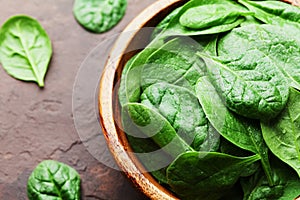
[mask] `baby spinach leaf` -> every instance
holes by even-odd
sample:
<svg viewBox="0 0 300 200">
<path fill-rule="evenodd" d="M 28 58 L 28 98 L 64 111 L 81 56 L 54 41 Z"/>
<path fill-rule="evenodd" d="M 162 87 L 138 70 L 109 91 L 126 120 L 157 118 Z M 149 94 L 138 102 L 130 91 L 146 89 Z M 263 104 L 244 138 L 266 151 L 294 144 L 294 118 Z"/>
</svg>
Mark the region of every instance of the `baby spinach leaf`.
<svg viewBox="0 0 300 200">
<path fill-rule="evenodd" d="M 242 170 L 261 158 L 257 155 L 246 157 L 237 157 L 215 152 L 186 152 L 177 157 L 170 165 L 167 169 L 167 176 L 168 182 L 173 190 L 182 198 L 186 199 L 203 200 L 209 200 L 220 199 L 224 194 L 224 193 L 234 186 L 240 176 Z"/>
<path fill-rule="evenodd" d="M 241 184 L 243 188 L 244 192 L 244 200 L 255 200 L 268 199 L 291 200 L 296 198 L 300 194 L 299 190 L 300 186 L 300 180 L 297 176 L 294 171 L 293 171 L 280 161 L 276 160 L 272 160 L 273 162 L 271 163 L 273 174 L 274 185 L 272 186 L 269 185 L 266 176 L 260 171 L 259 171 L 249 178 L 241 178 Z"/>
<path fill-rule="evenodd" d="M 151 172 L 151 173 L 156 179 L 160 184 L 167 184 L 166 173 L 166 166 L 168 166 L 170 162 L 171 163 L 173 159 L 168 154 L 163 151 L 160 151 L 160 147 L 150 138 L 142 138 L 134 137 L 129 134 L 128 136 L 127 134 L 128 141 L 130 145 L 134 151 L 134 155 L 138 158 L 145 167 L 147 171 L 147 172 Z"/>
<path fill-rule="evenodd" d="M 151 36 L 152 40 L 153 39 L 158 36 L 158 34 L 162 32 L 168 25 L 173 17 L 175 17 L 179 12 L 182 7 L 183 6 L 179 7 L 174 10 L 169 14 L 160 22 L 159 22 L 153 31 L 152 35 Z"/>
<path fill-rule="evenodd" d="M 74 15 L 77 21 L 85 28 L 91 31 L 98 33 L 104 32 L 109 30 L 115 26 L 123 17 L 125 13 L 127 5 L 127 0 L 75 0 L 73 10 Z"/>
<path fill-rule="evenodd" d="M 192 148 L 198 151 L 209 151 L 212 149 L 203 149 L 202 145 L 208 136 L 209 132 L 208 121 L 201 106 L 198 101 L 197 97 L 187 89 L 177 86 L 166 83 L 157 83 L 150 86 L 142 93 L 141 98 L 141 103 L 155 110 L 167 119 L 172 126 L 180 137 L 186 141 Z"/>
<path fill-rule="evenodd" d="M 138 158 L 148 171 L 161 183 L 167 183 L 166 179 L 166 175 L 165 168 L 172 162 L 173 158 L 161 149 L 153 140 L 143 133 L 138 128 L 131 119 L 127 110 L 123 108 L 122 111 L 122 123 L 123 129 L 127 136 L 128 141 L 134 152 L 134 156 Z M 131 154 L 129 151 L 126 153 Z"/>
<path fill-rule="evenodd" d="M 269 24 L 278 25 L 282 26 L 287 23 L 291 23 L 299 27 L 300 19 L 300 8 L 296 6 L 292 6 L 291 4 L 285 3 L 281 1 L 255 1 L 243 0 L 239 0 L 239 4 L 240 3 L 244 5 L 251 11 L 255 13 L 255 17 L 259 19 L 259 20 Z"/>
<path fill-rule="evenodd" d="M 257 78 L 256 82 L 260 82 L 266 79 L 270 79 L 269 83 L 272 83 L 278 87 L 282 84 L 277 79 L 281 73 L 285 76 L 290 85 L 300 90 L 300 69 L 299 71 L 300 40 L 296 40 L 295 37 L 288 37 L 290 36 L 286 29 L 278 26 L 270 25 L 264 25 L 255 25 L 243 27 L 235 29 L 221 39 L 218 44 L 218 52 L 220 56 L 224 56 L 231 59 L 231 62 L 227 62 L 235 71 L 242 70 L 242 76 L 249 77 L 246 75 L 255 75 Z M 277 67 L 281 72 L 277 72 L 269 69 L 270 65 L 275 71 Z M 281 94 L 284 100 L 288 96 L 283 96 L 286 94 Z M 273 77 L 272 73 L 278 75 Z M 260 73 L 266 74 L 263 77 Z M 282 86 L 287 90 L 286 86 Z"/>
<path fill-rule="evenodd" d="M 7 73 L 16 78 L 21 80 L 28 81 L 33 81 L 37 82 L 40 87 L 44 87 L 44 78 L 52 55 L 52 51 L 51 42 L 46 32 L 43 28 L 38 21 L 28 16 L 18 15 L 12 17 L 5 22 L 2 27 L 0 31 L 0 60 L 3 66 Z"/>
<path fill-rule="evenodd" d="M 159 82 L 166 82 L 185 87 L 193 90 L 196 83 L 199 77 L 204 75 L 203 71 L 205 68 L 203 61 L 200 60 L 195 53 L 196 52 L 201 50 L 202 48 L 196 41 L 190 38 L 186 37 L 177 38 L 170 41 L 165 44 L 151 55 L 147 60 L 143 66 L 141 74 L 141 83 L 143 89 L 147 87 L 152 84 Z"/>
<path fill-rule="evenodd" d="M 268 156 L 268 148 L 264 142 L 260 127 L 258 121 L 245 118 L 237 115 L 226 108 L 214 87 L 209 81 L 208 77 L 201 77 L 198 81 L 196 88 L 197 96 L 201 104 L 206 115 L 210 122 L 219 133 L 226 139 L 237 146 L 245 150 L 247 150 L 260 155 L 262 164 L 269 181 L 272 186 L 271 171 Z"/>
<path fill-rule="evenodd" d="M 159 49 L 163 42 L 160 38 L 157 37 L 144 49 L 133 57 L 126 65 L 124 71 L 123 69 L 120 85 L 119 94 L 119 100 L 122 107 L 125 103 L 134 102 L 138 102 L 140 97 L 141 91 L 141 72 L 144 65 L 148 57 L 153 53 Z"/>
<path fill-rule="evenodd" d="M 261 125 L 264 139 L 266 143 L 272 152 L 280 159 L 284 162 L 291 166 L 297 173 L 300 178 L 300 101 L 299 103 L 300 96 L 300 92 L 294 89 L 290 89 L 290 95 L 289 100 L 286 107 L 283 111 L 277 118 L 273 119 L 268 122 L 262 122 Z"/>
<path fill-rule="evenodd" d="M 130 117 L 132 121 L 144 134 L 153 139 L 155 143 L 174 158 L 176 158 L 180 154 L 187 151 L 194 151 L 176 132 L 169 122 L 161 115 L 155 111 L 148 107 L 142 104 L 138 103 L 128 103 L 123 106 L 124 112 L 127 112 Z"/>
<path fill-rule="evenodd" d="M 226 0 L 211 0 L 203 1 L 195 0 L 191 0 L 183 6 L 181 10 L 179 11 L 177 15 L 172 18 L 169 23 L 162 35 L 166 36 L 177 35 L 199 35 L 212 34 L 224 32 L 228 31 L 232 29 L 237 26 L 244 21 L 244 17 L 238 17 L 234 20 L 230 19 L 231 23 L 223 23 L 222 16 L 219 16 L 217 12 L 213 15 L 216 16 L 215 22 L 210 22 L 203 25 L 204 28 L 198 29 L 192 29 L 184 26 L 180 24 L 180 20 L 181 16 L 190 9 L 203 6 L 205 9 L 205 6 L 211 6 L 215 4 L 218 5 L 224 5 L 229 11 L 234 10 L 238 10 L 247 12 L 247 10 L 232 1 Z M 189 18 L 188 13 L 181 21 L 186 23 Z M 191 24 L 196 25 L 196 21 L 201 21 L 197 20 Z M 203 15 L 201 13 L 198 17 Z M 189 22 L 185 24 L 190 24 Z M 206 13 L 209 14 L 211 13 Z M 190 18 L 191 20 L 191 15 Z"/>
<path fill-rule="evenodd" d="M 65 164 L 56 161 L 50 160 L 45 160 L 38 165 L 34 170 L 30 176 L 28 180 L 27 190 L 28 194 L 28 198 L 31 200 L 44 200 L 48 199 L 55 200 L 80 200 L 80 177 L 78 173 L 72 168 Z"/>
<path fill-rule="evenodd" d="M 193 7 L 188 9 L 181 15 L 179 19 L 179 23 L 183 26 L 192 29 L 203 29 L 208 27 L 215 26 L 223 24 L 229 24 L 234 22 L 241 16 L 250 15 L 253 13 L 249 13 L 248 10 L 236 4 L 232 1 L 227 1 L 225 0 L 221 1 L 215 0 L 213 4 L 211 4 L 211 1 L 200 1 L 198 6 Z"/>
<path fill-rule="evenodd" d="M 131 64 L 137 55 L 134 56 L 130 59 L 128 60 L 123 69 L 121 77 L 120 85 L 118 91 L 118 96 L 120 105 L 122 106 L 127 103 L 129 102 L 127 98 L 128 98 L 126 92 L 127 92 L 126 89 L 126 79 L 128 74 L 129 68 L 131 65 Z"/>
</svg>

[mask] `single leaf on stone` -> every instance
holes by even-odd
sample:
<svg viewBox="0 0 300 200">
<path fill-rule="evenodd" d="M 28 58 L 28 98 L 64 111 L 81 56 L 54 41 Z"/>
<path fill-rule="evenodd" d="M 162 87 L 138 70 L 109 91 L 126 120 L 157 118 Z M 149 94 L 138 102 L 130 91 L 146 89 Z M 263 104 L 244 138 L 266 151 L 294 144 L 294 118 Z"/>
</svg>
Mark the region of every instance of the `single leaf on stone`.
<svg viewBox="0 0 300 200">
<path fill-rule="evenodd" d="M 78 173 L 74 169 L 67 165 L 56 161 L 50 160 L 45 160 L 40 163 L 34 170 L 30 176 L 28 180 L 27 189 L 28 198 L 31 200 L 80 200 L 80 177 Z"/>
<path fill-rule="evenodd" d="M 85 28 L 93 32 L 99 33 L 107 31 L 114 27 L 123 17 L 126 11 L 127 4 L 127 0 L 75 0 L 73 9 L 73 13 L 78 22 Z"/>
<path fill-rule="evenodd" d="M 44 87 L 44 77 L 46 73 L 52 54 L 52 49 L 51 42 L 46 32 L 43 28 L 38 21 L 28 16 L 18 15 L 19 16 L 14 16 L 7 20 L 3 25 L 0 31 L 0 60 L 4 69 L 5 69 L 7 73 L 16 78 L 21 80 L 28 81 L 33 81 L 37 82 L 40 87 Z"/>
</svg>

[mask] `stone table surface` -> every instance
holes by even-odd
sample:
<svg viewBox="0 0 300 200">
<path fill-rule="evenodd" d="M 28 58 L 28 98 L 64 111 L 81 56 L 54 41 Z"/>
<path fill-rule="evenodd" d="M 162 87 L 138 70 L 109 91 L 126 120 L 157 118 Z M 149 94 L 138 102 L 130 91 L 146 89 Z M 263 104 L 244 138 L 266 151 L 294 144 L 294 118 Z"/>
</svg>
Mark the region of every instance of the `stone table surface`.
<svg viewBox="0 0 300 200">
<path fill-rule="evenodd" d="M 100 43 L 108 38 L 113 34 L 121 32 L 131 20 L 154 0 L 128 0 L 128 5 L 126 15 L 118 25 L 108 32 L 101 34 L 94 34 L 87 31 L 78 24 L 72 15 L 73 0 L 0 0 L 0 20 L 1 24 L 13 15 L 20 14 L 30 15 L 38 20 L 45 29 L 51 39 L 54 53 L 46 77 L 45 86 L 42 90 L 34 83 L 23 82 L 10 77 L 0 66 L 0 199 L 7 200 L 20 200 L 27 199 L 26 186 L 28 177 L 37 164 L 46 159 L 51 159 L 63 162 L 75 168 L 80 174 L 82 181 L 82 199 L 90 200 L 99 199 L 147 199 L 136 190 L 120 171 L 110 168 L 91 155 L 81 140 L 74 125 L 72 106 L 72 93 L 76 75 L 82 62 L 91 50 Z"/>
</svg>

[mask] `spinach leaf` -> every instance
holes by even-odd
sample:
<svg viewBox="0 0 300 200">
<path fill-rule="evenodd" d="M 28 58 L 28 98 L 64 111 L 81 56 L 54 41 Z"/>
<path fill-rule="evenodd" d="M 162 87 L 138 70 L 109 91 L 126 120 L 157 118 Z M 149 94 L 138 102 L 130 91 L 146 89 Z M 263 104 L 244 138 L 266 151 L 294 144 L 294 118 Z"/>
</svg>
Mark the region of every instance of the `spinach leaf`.
<svg viewBox="0 0 300 200">
<path fill-rule="evenodd" d="M 300 8 L 296 6 L 294 6 L 290 4 L 279 1 L 255 1 L 243 0 L 239 0 L 238 2 L 244 5 L 251 11 L 255 13 L 255 17 L 257 18 L 265 23 L 276 25 L 283 26 L 287 23 L 291 23 L 299 27 L 300 19 Z"/>
<path fill-rule="evenodd" d="M 217 6 L 222 6 L 226 7 L 228 11 L 237 10 L 243 13 L 248 14 L 246 9 L 236 3 L 232 1 L 226 0 L 206 0 L 208 1 L 191 0 L 183 6 L 176 16 L 173 17 L 166 28 L 162 33 L 163 36 L 180 35 L 199 35 L 212 34 L 224 32 L 228 31 L 232 29 L 237 26 L 244 21 L 244 17 L 238 17 L 234 20 L 230 19 L 231 23 L 223 23 L 222 19 L 222 15 L 218 15 L 218 13 L 215 13 L 216 18 L 213 23 L 209 22 L 203 25 L 204 28 L 198 29 L 192 29 L 184 26 L 179 22 L 187 22 L 187 19 L 189 19 L 188 13 L 184 14 L 185 12 L 189 12 L 188 10 L 193 8 L 193 9 L 197 7 L 201 9 L 201 6 L 206 9 L 207 6 L 213 6 L 214 4 Z M 184 18 L 180 19 L 182 15 L 185 15 Z M 210 12 L 207 12 L 208 15 L 211 16 Z M 191 24 L 195 25 L 196 21 Z M 201 13 L 198 17 L 203 15 Z M 197 8 L 197 12 L 200 12 Z M 188 22 L 183 24 L 189 24 Z"/>
<path fill-rule="evenodd" d="M 173 17 L 175 17 L 179 12 L 182 7 L 183 6 L 179 7 L 174 10 L 169 14 L 160 22 L 158 23 L 153 31 L 152 35 L 151 36 L 152 40 L 160 34 L 158 33 L 161 33 L 168 25 Z"/>
<path fill-rule="evenodd" d="M 214 87 L 209 81 L 208 77 L 201 77 L 198 81 L 196 88 L 197 96 L 207 117 L 216 130 L 226 139 L 235 145 L 245 150 L 247 150 L 260 155 L 262 164 L 269 181 L 272 186 L 271 171 L 268 156 L 268 148 L 264 142 L 260 127 L 258 121 L 245 118 L 237 115 L 226 108 Z"/>
<path fill-rule="evenodd" d="M 126 63 L 125 70 L 123 70 L 120 85 L 119 94 L 119 101 L 121 105 L 122 106 L 127 103 L 132 102 L 138 102 L 140 97 L 141 91 L 141 72 L 144 65 L 148 57 L 152 54 L 159 49 L 163 42 L 161 38 L 157 37 L 144 49 L 133 57 L 130 61 Z"/>
<path fill-rule="evenodd" d="M 122 112 L 127 112 L 130 117 L 132 121 L 143 133 L 149 137 L 160 147 L 174 158 L 175 158 L 180 154 L 187 151 L 194 151 L 176 132 L 169 122 L 161 115 L 159 113 L 144 105 L 139 103 L 128 103 L 123 106 L 124 111 Z"/>
<path fill-rule="evenodd" d="M 280 159 L 284 162 L 291 166 L 297 173 L 300 178 L 300 103 L 299 99 L 300 99 L 300 92 L 294 89 L 290 89 L 290 95 L 289 100 L 286 107 L 280 115 L 276 118 L 267 122 L 262 122 L 261 125 L 264 139 L 266 143 L 272 152 Z"/>
<path fill-rule="evenodd" d="M 300 180 L 294 172 L 284 164 L 276 159 L 271 163 L 273 174 L 274 185 L 270 186 L 265 176 L 259 171 L 248 179 L 243 177 L 241 180 L 241 184 L 243 188 L 244 192 L 244 200 L 255 200 L 268 199 L 272 200 L 273 199 L 286 200 L 295 199 L 300 193 L 299 189 L 300 187 Z"/>
<path fill-rule="evenodd" d="M 237 4 L 235 4 L 231 1 L 227 1 L 225 0 L 221 1 L 215 0 L 213 4 L 210 5 L 211 1 L 201 1 L 198 6 L 187 9 L 179 18 L 179 23 L 183 26 L 192 29 L 202 29 L 213 26 L 224 24 L 229 24 L 235 22 L 240 16 L 251 15 L 247 10 Z"/>
<path fill-rule="evenodd" d="M 175 130 L 180 137 L 188 144 L 194 149 L 198 151 L 211 151 L 211 149 L 203 149 L 202 145 L 210 133 L 208 132 L 209 130 L 208 121 L 201 106 L 198 101 L 197 97 L 187 89 L 177 86 L 166 83 L 157 83 L 150 86 L 142 93 L 141 98 L 141 103 L 158 112 L 165 117 Z M 219 137 L 217 134 L 216 136 L 218 139 Z"/>
<path fill-rule="evenodd" d="M 165 168 L 172 162 L 173 158 L 161 149 L 153 140 L 143 133 L 138 128 L 131 119 L 127 110 L 123 108 L 122 111 L 122 123 L 123 129 L 127 136 L 128 141 L 134 152 L 133 154 L 138 158 L 145 167 L 160 183 L 165 184 L 167 183 L 166 179 L 166 175 Z M 132 154 L 132 152 L 128 150 L 127 154 Z"/>
<path fill-rule="evenodd" d="M 134 151 L 134 155 L 138 158 L 145 167 L 147 171 L 147 172 L 151 172 L 151 173 L 157 181 L 161 184 L 167 184 L 166 171 L 166 167 L 171 163 L 173 159 L 167 154 L 163 151 L 159 149 L 161 148 L 150 138 L 141 138 L 132 136 L 128 133 L 127 137 L 130 145 Z M 129 154 L 132 152 L 128 152 Z"/>
<path fill-rule="evenodd" d="M 38 165 L 34 170 L 30 176 L 28 180 L 27 191 L 29 200 L 44 200 L 48 199 L 55 200 L 80 200 L 80 177 L 78 173 L 72 168 L 65 164 L 56 161 L 50 160 L 45 160 Z"/>
<path fill-rule="evenodd" d="M 75 0 L 73 10 L 74 15 L 77 21 L 85 28 L 91 31 L 98 33 L 104 32 L 109 30 L 115 26 L 123 17 L 125 13 L 127 5 L 127 0 L 113 0 L 115 1 L 107 0 Z"/>
<path fill-rule="evenodd" d="M 229 64 L 233 65 L 231 68 L 244 71 L 243 76 L 248 77 L 247 74 L 253 75 L 257 76 L 258 82 L 265 80 L 268 73 L 269 82 L 275 84 L 278 88 L 281 84 L 274 78 L 279 78 L 281 77 L 276 77 L 283 73 L 290 85 L 300 90 L 300 69 L 299 71 L 300 40 L 295 39 L 295 37 L 290 37 L 289 33 L 287 33 L 286 29 L 278 26 L 270 25 L 253 25 L 235 29 L 221 39 L 218 44 L 218 52 L 220 56 L 226 57 L 232 60 Z M 281 73 L 269 69 L 270 65 L 274 70 L 279 69 Z M 280 94 L 285 98 L 288 98 L 284 94 Z M 272 76 L 274 72 L 277 76 Z M 263 77 L 260 73 L 264 73 Z M 287 86 L 283 86 L 287 90 Z"/>
<path fill-rule="evenodd" d="M 0 60 L 3 66 L 7 73 L 16 78 L 21 80 L 28 81 L 33 81 L 37 82 L 40 87 L 44 87 L 44 78 L 52 55 L 52 51 L 51 42 L 46 32 L 43 28 L 38 21 L 28 16 L 18 15 L 10 18 L 4 23 L 0 31 Z"/>
<path fill-rule="evenodd" d="M 185 199 L 204 200 L 211 200 L 218 199 L 224 195 L 224 193 L 234 186 L 240 176 L 242 170 L 261 158 L 257 155 L 241 158 L 215 152 L 189 152 L 179 155 L 167 169 L 167 176 L 168 182 L 173 190 L 181 197 Z"/>
<path fill-rule="evenodd" d="M 205 68 L 203 61 L 200 60 L 194 52 L 201 51 L 202 47 L 194 40 L 187 37 L 183 37 L 174 39 L 168 42 L 148 57 L 143 67 L 141 74 L 141 80 L 142 88 L 144 89 L 150 85 L 159 82 L 166 82 L 185 87 L 189 89 L 193 90 L 196 83 L 199 77 L 204 75 L 203 71 Z"/>
</svg>

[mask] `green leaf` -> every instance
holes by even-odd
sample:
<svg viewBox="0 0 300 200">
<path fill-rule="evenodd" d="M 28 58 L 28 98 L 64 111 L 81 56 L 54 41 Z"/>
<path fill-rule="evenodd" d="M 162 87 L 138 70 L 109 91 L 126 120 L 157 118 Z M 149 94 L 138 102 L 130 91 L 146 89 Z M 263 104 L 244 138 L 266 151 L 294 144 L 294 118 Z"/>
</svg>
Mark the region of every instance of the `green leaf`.
<svg viewBox="0 0 300 200">
<path fill-rule="evenodd" d="M 45 160 L 38 165 L 34 170 L 30 176 L 28 180 L 27 190 L 28 194 L 28 198 L 31 200 L 80 200 L 80 177 L 78 173 L 72 168 L 65 164 L 56 161 L 50 160 Z"/>
<path fill-rule="evenodd" d="M 267 122 L 261 123 L 262 130 L 265 141 L 268 146 L 273 153 L 280 159 L 284 162 L 291 166 L 297 173 L 300 178 L 300 103 L 299 99 L 300 99 L 300 92 L 294 89 L 290 89 L 290 95 L 289 100 L 286 107 L 280 115 L 276 118 Z"/>
<path fill-rule="evenodd" d="M 37 82 L 40 87 L 44 87 L 44 78 L 51 58 L 52 52 L 51 42 L 47 34 L 43 28 L 38 21 L 28 16 L 18 15 L 10 18 L 4 23 L 0 31 L 0 60 L 4 69 L 5 69 L 7 73 L 16 78 L 21 80 L 28 81 L 33 81 Z"/>
<path fill-rule="evenodd" d="M 118 92 L 119 97 L 119 101 L 121 105 L 122 106 L 127 103 L 132 102 L 138 102 L 140 97 L 141 91 L 141 72 L 144 65 L 148 57 L 153 53 L 158 50 L 161 45 L 162 45 L 162 40 L 161 42 L 160 38 L 155 38 L 147 47 L 133 57 L 130 61 L 126 63 L 125 70 L 123 70 L 121 78 L 119 93 Z"/>
<path fill-rule="evenodd" d="M 158 23 L 160 24 L 157 24 L 151 35 L 152 40 L 153 39 L 159 35 L 159 33 L 160 33 L 164 30 L 165 30 L 168 25 L 174 16 L 175 17 L 177 15 L 182 7 L 183 6 L 179 7 L 174 10 L 166 16 L 163 20 Z"/>
<path fill-rule="evenodd" d="M 207 28 L 212 26 L 216 26 L 224 24 L 229 24 L 235 22 L 240 16 L 251 15 L 246 9 L 236 4 L 231 1 L 221 0 L 223 1 L 215 0 L 215 3 L 211 4 L 210 5 L 211 1 L 201 1 L 198 6 L 187 9 L 179 18 L 179 22 L 182 26 L 193 29 L 202 29 Z"/>
<path fill-rule="evenodd" d="M 300 87 L 299 60 L 300 45 L 294 39 L 285 37 L 284 30 L 280 27 L 269 25 L 250 25 L 235 29 L 221 39 L 218 44 L 218 49 L 219 57 L 212 59 L 206 59 L 209 73 L 214 85 L 226 102 L 226 106 L 235 112 L 246 117 L 264 120 L 274 117 L 280 113 L 285 106 L 288 98 L 289 88 L 289 84 L 295 86 Z"/>
<path fill-rule="evenodd" d="M 192 0 L 185 4 L 182 8 L 178 13 L 178 14 L 171 19 L 168 25 L 162 33 L 162 37 L 166 36 L 179 35 L 199 35 L 212 34 L 224 32 L 228 31 L 232 29 L 240 24 L 244 21 L 244 17 L 241 16 L 236 18 L 236 20 L 230 19 L 231 23 L 225 23 L 220 19 L 223 17 L 216 15 L 217 19 L 212 23 L 207 23 L 203 26 L 206 28 L 196 29 L 192 29 L 184 26 L 180 24 L 180 20 L 181 16 L 190 9 L 202 6 L 211 6 L 215 4 L 223 5 L 229 10 L 233 9 L 234 10 L 238 9 L 239 10 L 247 12 L 248 11 L 241 6 L 232 1 L 226 0 L 205 0 L 207 1 Z M 190 19 L 187 12 L 187 14 L 181 21 L 182 22 L 187 20 L 185 19 Z M 194 25 L 199 23 L 193 22 L 193 26 Z M 191 23 L 186 23 L 189 24 Z"/>
<path fill-rule="evenodd" d="M 204 200 L 211 200 L 220 199 L 238 180 L 242 171 L 250 165 L 261 158 L 257 155 L 246 157 L 237 157 L 215 152 L 188 152 L 180 155 L 167 169 L 167 176 L 168 182 L 173 190 L 183 199 Z"/>
<path fill-rule="evenodd" d="M 296 199 L 300 193 L 299 191 L 300 185 L 300 180 L 292 169 L 277 159 L 273 159 L 271 164 L 273 173 L 274 186 L 269 185 L 266 177 L 261 171 L 257 171 L 253 176 L 245 178 L 241 178 L 241 183 L 244 193 L 244 200 L 256 200 L 267 199 L 274 200 L 272 199 L 285 200 L 289 200 Z"/>
<path fill-rule="evenodd" d="M 189 89 L 193 90 L 198 78 L 204 75 L 205 66 L 203 61 L 199 59 L 195 52 L 202 50 L 202 48 L 196 41 L 191 38 L 187 37 L 182 37 L 180 38 L 176 38 L 166 43 L 148 57 L 146 63 L 142 66 L 141 77 L 141 85 L 143 89 L 147 87 L 152 84 L 160 82 L 165 82 L 185 87 Z"/>
<path fill-rule="evenodd" d="M 257 1 L 239 0 L 239 4 L 240 3 L 244 5 L 251 11 L 255 13 L 255 17 L 261 21 L 265 23 L 276 25 L 283 26 L 287 23 L 291 23 L 299 27 L 300 19 L 300 8 L 287 3 L 285 3 L 281 1 Z"/>
<path fill-rule="evenodd" d="M 97 33 L 101 33 L 109 30 L 115 26 L 123 17 L 125 13 L 127 5 L 127 0 L 75 0 L 73 9 L 73 13 L 78 22 L 86 29 Z"/>
<path fill-rule="evenodd" d="M 213 140 L 216 144 L 213 145 L 207 149 L 207 146 L 203 146 L 209 134 L 213 134 L 214 132 L 210 132 L 208 121 L 201 106 L 198 101 L 197 97 L 187 89 L 177 86 L 166 83 L 157 83 L 150 86 L 142 93 L 141 98 L 141 103 L 158 112 L 165 117 L 181 138 L 194 149 L 198 151 L 210 151 L 216 147 L 219 142 L 219 134 L 214 134 L 215 139 Z"/>
<path fill-rule="evenodd" d="M 262 164 L 265 171 L 271 184 L 272 184 L 271 171 L 268 156 L 268 149 L 264 141 L 258 121 L 245 118 L 237 115 L 226 108 L 214 87 L 213 86 L 208 79 L 208 77 L 201 77 L 198 82 L 196 88 L 197 96 L 201 104 L 206 115 L 210 122 L 219 133 L 226 139 L 235 145 L 245 150 L 247 150 L 260 155 Z"/>
<path fill-rule="evenodd" d="M 194 151 L 176 132 L 169 122 L 161 115 L 155 111 L 148 107 L 142 104 L 138 103 L 128 103 L 123 106 L 124 111 L 122 112 L 127 112 L 131 119 L 133 124 L 139 128 L 144 134 L 150 138 L 160 147 L 166 152 L 174 158 L 175 158 L 180 154 L 187 151 Z"/>
</svg>

